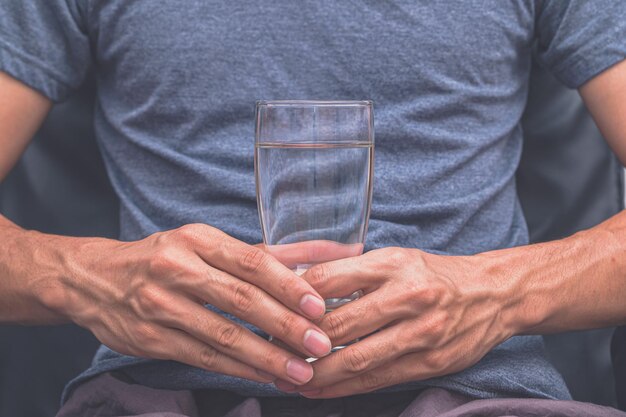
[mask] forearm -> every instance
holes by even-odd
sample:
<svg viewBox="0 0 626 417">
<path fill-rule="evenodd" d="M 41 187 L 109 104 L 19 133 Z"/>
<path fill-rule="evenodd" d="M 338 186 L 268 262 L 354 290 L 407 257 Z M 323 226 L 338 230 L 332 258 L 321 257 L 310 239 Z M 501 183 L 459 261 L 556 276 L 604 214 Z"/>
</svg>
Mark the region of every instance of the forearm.
<svg viewBox="0 0 626 417">
<path fill-rule="evenodd" d="M 61 323 L 67 321 L 63 315 L 45 305 L 42 297 L 48 291 L 57 291 L 60 273 L 59 266 L 51 260 L 59 255 L 50 252 L 49 239 L 43 239 L 34 232 L 23 230 L 0 215 L 0 239 L 3 243 L 0 252 L 0 322 L 5 323 L 43 324 L 48 323 Z"/>
<path fill-rule="evenodd" d="M 75 281 L 77 268 L 74 255 L 79 252 L 85 238 L 72 238 L 45 234 L 22 229 L 5 218 L 0 216 L 0 275 L 0 323 L 43 324 L 63 323 L 70 320 L 71 298 L 71 291 L 68 287 L 68 283 Z"/>
<path fill-rule="evenodd" d="M 539 334 L 602 327 L 626 323 L 626 210 L 598 226 L 561 240 L 485 253 L 477 257 L 483 265 L 480 271 L 493 279 L 496 286 L 501 288 L 503 308 L 502 318 L 514 334 Z"/>
</svg>

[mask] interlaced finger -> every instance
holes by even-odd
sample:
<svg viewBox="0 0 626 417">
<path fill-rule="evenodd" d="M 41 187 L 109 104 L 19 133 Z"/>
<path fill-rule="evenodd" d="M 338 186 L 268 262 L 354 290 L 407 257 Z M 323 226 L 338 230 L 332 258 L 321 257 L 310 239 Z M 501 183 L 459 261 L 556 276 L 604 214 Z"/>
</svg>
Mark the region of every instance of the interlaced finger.
<svg viewBox="0 0 626 417">
<path fill-rule="evenodd" d="M 196 241 L 194 248 L 197 254 L 209 265 L 214 267 L 264 290 L 290 309 L 310 318 L 316 319 L 324 314 L 325 308 L 323 300 L 315 290 L 304 280 L 272 256 L 260 248 L 246 244 L 231 237 L 222 232 L 212 229 L 211 233 Z"/>
<path fill-rule="evenodd" d="M 171 326 L 179 329 L 216 350 L 254 368 L 299 385 L 307 382 L 312 378 L 313 372 L 311 365 L 296 355 L 272 344 L 242 326 L 191 301 L 181 298 L 177 303 L 177 308 L 186 312 L 185 320 L 170 323 Z"/>
</svg>

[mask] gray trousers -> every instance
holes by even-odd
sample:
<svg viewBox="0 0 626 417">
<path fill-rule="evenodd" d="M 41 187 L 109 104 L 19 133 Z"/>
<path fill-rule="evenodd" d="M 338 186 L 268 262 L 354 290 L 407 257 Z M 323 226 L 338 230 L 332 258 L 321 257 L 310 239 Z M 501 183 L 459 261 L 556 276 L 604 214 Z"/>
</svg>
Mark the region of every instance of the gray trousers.
<svg viewBox="0 0 626 417">
<path fill-rule="evenodd" d="M 436 388 L 415 392 L 369 394 L 329 400 L 312 400 L 299 397 L 248 398 L 224 391 L 175 391 L 150 388 L 127 381 L 112 374 L 102 374 L 78 387 L 60 411 L 56 417 L 127 416 L 156 417 L 394 417 L 515 417 L 626 417 L 626 413 L 607 407 L 582 402 L 532 399 L 500 399 L 474 400 L 463 395 Z"/>
</svg>

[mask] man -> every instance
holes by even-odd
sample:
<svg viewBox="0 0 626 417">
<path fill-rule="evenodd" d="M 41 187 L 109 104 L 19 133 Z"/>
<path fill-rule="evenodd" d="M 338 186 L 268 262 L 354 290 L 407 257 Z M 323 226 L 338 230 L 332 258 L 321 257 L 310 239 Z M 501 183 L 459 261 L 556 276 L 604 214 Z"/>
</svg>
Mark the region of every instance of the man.
<svg viewBox="0 0 626 417">
<path fill-rule="evenodd" d="M 121 201 L 121 241 L 66 238 L 26 232 L 4 220 L 1 233 L 6 244 L 0 258 L 3 271 L 1 316 L 4 321 L 53 322 L 71 319 L 89 329 L 115 352 L 185 362 L 208 372 L 174 363 L 140 360 L 103 349 L 92 368 L 77 383 L 110 370 L 150 387 L 174 389 L 227 389 L 248 396 L 278 395 L 270 386 L 253 382 L 274 382 L 280 389 L 314 398 L 340 397 L 392 386 L 401 392 L 436 387 L 455 392 L 448 404 L 462 404 L 470 398 L 517 397 L 569 399 L 563 383 L 542 356 L 539 338 L 511 336 L 600 326 L 626 322 L 623 233 L 624 216 L 619 215 L 592 230 L 561 241 L 523 247 L 528 237 L 515 192 L 513 177 L 521 148 L 519 121 L 526 94 L 530 47 L 537 33 L 543 62 L 567 85 L 578 88 L 616 154 L 626 161 L 623 97 L 626 89 L 623 4 L 610 2 L 467 2 L 460 4 L 289 2 L 228 4 L 197 2 L 186 4 L 77 0 L 68 2 L 12 3 L 1 17 L 0 69 L 11 75 L 2 78 L 2 146 L 0 175 L 6 174 L 49 107 L 49 99 L 60 100 L 79 82 L 92 60 L 97 68 L 99 96 L 95 124 L 109 174 Z M 372 98 L 377 104 L 377 155 L 374 200 L 366 255 L 312 267 L 302 280 L 252 244 L 260 242 L 253 188 L 250 104 L 257 98 Z M 222 314 L 223 310 L 276 336 L 303 354 L 324 357 L 311 366 L 294 354 L 266 342 L 257 328 L 245 329 Z M 322 318 L 324 297 L 347 294 L 361 288 L 366 296 Z M 378 333 L 327 357 L 330 347 L 381 329 Z M 100 376 L 80 387 L 74 397 L 104 380 Z"/>
</svg>

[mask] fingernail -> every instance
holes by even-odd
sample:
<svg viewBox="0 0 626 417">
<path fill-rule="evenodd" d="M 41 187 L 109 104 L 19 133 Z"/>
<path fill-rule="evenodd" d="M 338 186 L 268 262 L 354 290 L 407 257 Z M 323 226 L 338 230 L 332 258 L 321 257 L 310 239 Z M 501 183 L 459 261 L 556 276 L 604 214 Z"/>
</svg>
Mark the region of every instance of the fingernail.
<svg viewBox="0 0 626 417">
<path fill-rule="evenodd" d="M 296 385 L 290 383 L 283 380 L 276 380 L 275 382 L 274 380 L 274 385 L 280 390 L 286 392 L 295 392 L 296 390 Z"/>
<path fill-rule="evenodd" d="M 313 376 L 313 367 L 303 360 L 299 359 L 290 359 L 287 363 L 287 375 L 292 378 L 295 382 L 299 384 L 303 384 L 309 381 Z"/>
<path fill-rule="evenodd" d="M 305 332 L 304 339 L 303 343 L 305 348 L 316 357 L 321 357 L 326 355 L 330 352 L 331 348 L 331 343 L 328 337 L 318 331 L 314 329 L 310 329 Z"/>
<path fill-rule="evenodd" d="M 301 310 L 310 317 L 315 318 L 321 317 L 325 312 L 325 304 L 323 300 L 310 294 L 307 294 L 301 298 L 300 306 Z"/>
<path fill-rule="evenodd" d="M 276 377 L 270 374 L 258 369 L 255 369 L 256 372 L 261 378 L 266 379 L 272 382 L 276 380 Z"/>
</svg>

